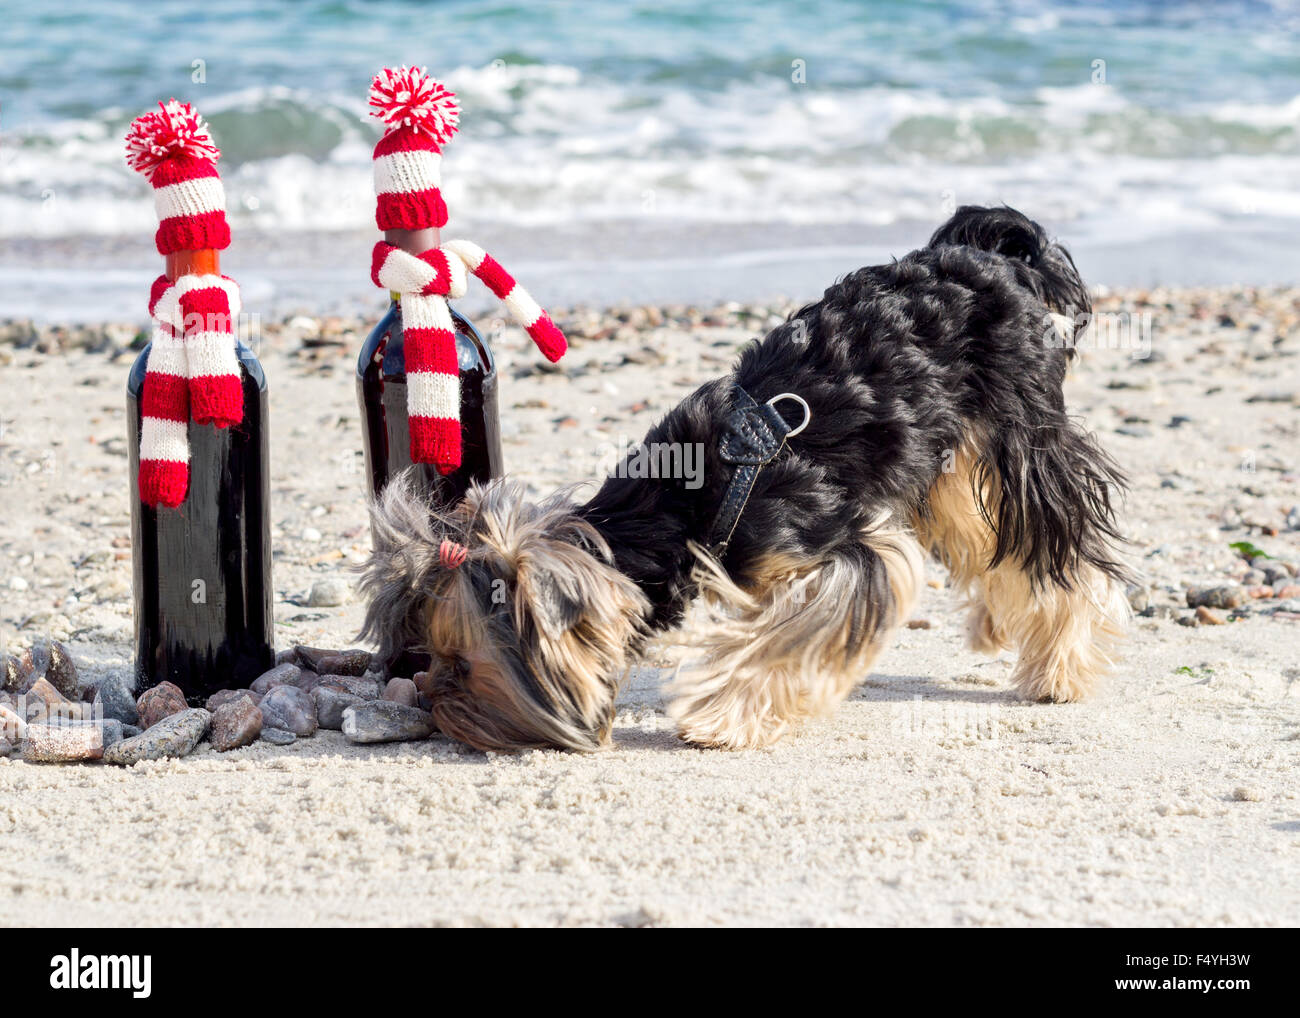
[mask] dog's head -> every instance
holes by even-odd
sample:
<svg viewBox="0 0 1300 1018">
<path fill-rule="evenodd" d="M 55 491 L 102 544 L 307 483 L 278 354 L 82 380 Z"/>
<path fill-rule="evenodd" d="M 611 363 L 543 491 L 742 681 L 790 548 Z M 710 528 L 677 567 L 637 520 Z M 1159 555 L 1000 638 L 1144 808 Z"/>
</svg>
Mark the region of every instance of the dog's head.
<svg viewBox="0 0 1300 1018">
<path fill-rule="evenodd" d="M 374 549 L 361 581 L 368 605 L 363 635 L 378 642 L 386 658 L 405 647 L 427 648 L 434 660 L 433 714 L 442 732 L 482 750 L 548 746 L 591 751 L 608 745 L 618 689 L 649 606 L 638 587 L 614 567 L 608 545 L 562 494 L 536 504 L 524 502 L 522 485 L 502 480 L 471 488 L 463 502 L 447 512 L 435 511 L 409 475 L 392 480 L 371 512 Z"/>
</svg>

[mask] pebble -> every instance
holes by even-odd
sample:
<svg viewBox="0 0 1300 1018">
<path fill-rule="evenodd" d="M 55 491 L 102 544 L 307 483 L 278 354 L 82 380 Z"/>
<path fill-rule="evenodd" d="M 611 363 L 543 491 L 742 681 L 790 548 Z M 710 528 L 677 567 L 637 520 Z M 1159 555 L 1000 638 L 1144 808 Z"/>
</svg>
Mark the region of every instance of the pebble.
<svg viewBox="0 0 1300 1018">
<path fill-rule="evenodd" d="M 1244 593 L 1241 587 L 1235 584 L 1230 584 L 1206 588 L 1189 588 L 1186 593 L 1186 602 L 1189 608 L 1206 607 L 1224 609 L 1238 608 L 1244 601 Z"/>
<path fill-rule="evenodd" d="M 139 721 L 139 714 L 135 697 L 127 680 L 122 675 L 110 675 L 101 682 L 94 701 L 103 717 L 119 720 L 126 725 L 136 725 Z"/>
<path fill-rule="evenodd" d="M 344 711 L 350 707 L 363 704 L 367 701 L 350 693 L 324 685 L 316 688 L 312 694 L 316 707 L 318 723 L 321 729 L 341 731 Z"/>
<path fill-rule="evenodd" d="M 103 759 L 107 763 L 128 766 L 141 761 L 185 756 L 195 748 L 208 730 L 212 715 L 203 708 L 189 708 L 168 716 L 138 735 L 124 739 L 104 751 Z"/>
<path fill-rule="evenodd" d="M 1116 428 L 1116 433 L 1130 437 L 1139 438 L 1149 438 L 1154 434 L 1151 428 L 1141 425 L 1124 425 Z"/>
<path fill-rule="evenodd" d="M 34 709 L 52 709 L 71 703 L 68 699 L 46 679 L 42 677 L 35 682 L 25 695 L 29 717 Z"/>
<path fill-rule="evenodd" d="M 295 685 L 299 678 L 300 668 L 294 663 L 285 663 L 274 667 L 257 678 L 250 685 L 250 689 L 263 696 L 273 688 L 284 685 Z"/>
<path fill-rule="evenodd" d="M 49 648 L 49 659 L 45 672 L 45 677 L 62 695 L 71 700 L 78 699 L 80 694 L 80 681 L 77 668 L 67 648 L 59 641 L 51 641 Z"/>
<path fill-rule="evenodd" d="M 22 667 L 21 659 L 12 654 L 5 657 L 3 675 L 0 679 L 0 690 L 10 693 L 20 694 L 26 677 Z"/>
<path fill-rule="evenodd" d="M 139 730 L 131 726 L 124 725 L 120 720 L 106 718 L 93 722 L 100 727 L 103 745 L 105 749 L 125 738 L 139 734 Z"/>
<path fill-rule="evenodd" d="M 0 737 L 0 758 L 8 757 L 13 752 L 13 744 L 7 739 L 3 737 Z"/>
<path fill-rule="evenodd" d="M 261 732 L 260 736 L 261 740 L 273 745 L 280 746 L 290 745 L 296 741 L 296 737 L 293 732 L 275 728 L 268 728 L 264 727 Z"/>
<path fill-rule="evenodd" d="M 245 694 L 238 699 L 220 705 L 212 715 L 209 740 L 215 750 L 222 752 L 249 745 L 256 740 L 262 731 L 264 720 L 262 712 L 249 695 Z"/>
<path fill-rule="evenodd" d="M 932 622 L 928 619 L 918 618 L 916 619 L 911 619 L 906 622 L 906 627 L 910 630 L 928 630 L 932 628 Z"/>
<path fill-rule="evenodd" d="M 268 692 L 259 705 L 266 726 L 293 732 L 298 737 L 311 737 L 318 728 L 315 703 L 310 694 L 293 686 L 276 686 Z"/>
<path fill-rule="evenodd" d="M 1140 613 L 1146 610 L 1150 604 L 1150 589 L 1138 583 L 1127 586 L 1126 595 L 1132 610 L 1136 613 Z"/>
<path fill-rule="evenodd" d="M 315 670 L 323 674 L 350 676 L 362 676 L 371 668 L 373 656 L 367 651 L 353 649 L 325 655 L 316 662 Z"/>
<path fill-rule="evenodd" d="M 152 728 L 164 719 L 187 710 L 188 706 L 183 692 L 171 682 L 164 681 L 144 692 L 137 700 L 138 722 L 146 731 Z"/>
<path fill-rule="evenodd" d="M 297 645 L 292 649 L 295 662 L 301 666 L 322 674 L 327 671 L 321 667 L 322 660 L 332 656 L 336 656 L 338 652 L 333 650 L 309 647 L 304 645 Z"/>
<path fill-rule="evenodd" d="M 23 760 L 30 762 L 64 762 L 101 759 L 105 753 L 102 729 L 99 725 L 87 722 L 64 723 L 29 725 L 23 744 Z"/>
<path fill-rule="evenodd" d="M 1234 789 L 1232 797 L 1235 801 L 1244 802 L 1255 802 L 1262 801 L 1263 796 L 1258 789 L 1244 786 L 1239 786 Z"/>
<path fill-rule="evenodd" d="M 337 607 L 346 603 L 351 593 L 349 584 L 341 578 L 323 578 L 313 583 L 306 602 L 307 607 Z"/>
<path fill-rule="evenodd" d="M 328 681 L 365 700 L 374 700 L 379 699 L 383 691 L 383 685 L 381 681 L 368 675 L 362 676 L 328 675 L 322 677 L 322 683 Z"/>
<path fill-rule="evenodd" d="M 1278 561 L 1269 561 L 1262 564 L 1261 570 L 1264 575 L 1264 583 L 1273 586 L 1284 586 L 1295 573 L 1289 563 Z"/>
<path fill-rule="evenodd" d="M 1291 599 L 1300 597 L 1300 584 L 1289 584 L 1276 589 L 1274 596 L 1280 599 Z"/>
<path fill-rule="evenodd" d="M 376 701 L 351 707 L 344 711 L 341 731 L 353 743 L 375 743 L 418 740 L 428 738 L 434 731 L 433 719 L 430 714 L 416 708 L 386 701 Z"/>
<path fill-rule="evenodd" d="M 17 742 L 23 740 L 27 727 L 26 721 L 10 708 L 0 704 L 0 736 L 12 742 Z"/>
<path fill-rule="evenodd" d="M 206 709 L 214 713 L 223 705 L 236 702 L 245 697 L 250 698 L 255 705 L 260 702 L 262 695 L 250 689 L 222 689 L 210 696 L 205 705 Z"/>
<path fill-rule="evenodd" d="M 417 707 L 418 690 L 413 680 L 406 678 L 397 677 L 390 680 L 384 690 L 382 696 L 383 701 L 395 703 L 410 707 Z"/>
<path fill-rule="evenodd" d="M 1195 617 L 1198 623 L 1206 625 L 1222 625 L 1225 621 L 1223 617 L 1203 605 L 1195 607 Z"/>
</svg>

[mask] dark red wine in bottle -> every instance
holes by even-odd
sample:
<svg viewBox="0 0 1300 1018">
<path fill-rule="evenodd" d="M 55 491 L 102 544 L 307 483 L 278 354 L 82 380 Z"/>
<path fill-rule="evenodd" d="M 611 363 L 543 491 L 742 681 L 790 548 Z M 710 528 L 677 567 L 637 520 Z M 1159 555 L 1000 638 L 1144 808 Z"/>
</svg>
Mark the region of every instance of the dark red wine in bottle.
<svg viewBox="0 0 1300 1018">
<path fill-rule="evenodd" d="M 357 369 L 357 393 L 361 412 L 366 478 L 369 496 L 376 498 L 391 478 L 414 465 L 416 478 L 434 503 L 448 508 L 463 498 L 470 485 L 503 475 L 498 402 L 498 378 L 492 354 L 474 325 L 452 308 L 459 371 L 462 460 L 459 469 L 442 476 L 434 464 L 413 464 L 411 457 L 401 303 L 395 296 L 388 310 L 370 334 L 360 352 Z M 413 232 L 389 231 L 387 240 L 419 254 L 437 244 L 437 230 Z M 388 673 L 408 676 L 429 666 L 428 654 L 409 649 L 388 662 Z"/>
<path fill-rule="evenodd" d="M 143 392 L 148 346 L 133 364 L 127 387 L 128 437 L 131 495 L 137 693 L 163 681 L 173 682 L 195 706 L 219 689 L 244 687 L 274 665 L 269 494 L 268 398 L 265 375 L 254 353 L 242 340 L 236 339 L 244 395 L 243 422 L 226 428 L 189 424 L 190 459 L 189 490 L 178 509 L 143 505 L 138 486 Z M 168 275 L 173 279 L 193 269 L 169 255 Z M 204 262 L 202 271 L 216 271 L 215 264 Z"/>
</svg>

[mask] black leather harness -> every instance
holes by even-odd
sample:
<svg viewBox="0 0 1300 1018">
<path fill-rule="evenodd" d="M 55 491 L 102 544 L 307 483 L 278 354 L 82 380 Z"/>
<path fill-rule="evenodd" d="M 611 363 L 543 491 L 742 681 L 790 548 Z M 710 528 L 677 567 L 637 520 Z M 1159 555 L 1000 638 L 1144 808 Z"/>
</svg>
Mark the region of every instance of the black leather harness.
<svg viewBox="0 0 1300 1018">
<path fill-rule="evenodd" d="M 804 431 L 812 417 L 807 403 L 795 393 L 782 393 L 761 404 L 755 401 L 739 384 L 732 382 L 734 407 L 727 417 L 719 445 L 720 457 L 734 468 L 709 536 L 709 551 L 719 560 L 725 553 L 761 470 L 778 456 L 788 439 Z M 776 409 L 776 404 L 787 399 L 795 401 L 804 409 L 804 420 L 796 426 L 789 424 Z"/>
</svg>

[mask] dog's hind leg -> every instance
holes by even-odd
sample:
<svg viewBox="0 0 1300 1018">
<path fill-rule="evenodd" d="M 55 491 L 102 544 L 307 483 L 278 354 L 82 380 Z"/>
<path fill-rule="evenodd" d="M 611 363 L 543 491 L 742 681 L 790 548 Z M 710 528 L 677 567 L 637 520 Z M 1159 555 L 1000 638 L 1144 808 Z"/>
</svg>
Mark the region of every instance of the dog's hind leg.
<svg viewBox="0 0 1300 1018">
<path fill-rule="evenodd" d="M 804 719 L 828 714 L 865 675 L 893 632 L 911 611 L 923 569 L 920 549 L 911 533 L 876 524 L 865 531 L 860 540 L 813 561 L 785 555 L 771 557 L 758 572 L 760 580 L 745 591 L 735 585 L 715 561 L 703 556 L 695 578 L 701 595 L 694 616 L 678 641 L 698 650 L 700 658 L 684 666 L 671 686 L 669 711 L 683 739 L 703 746 L 749 748 L 771 744 Z"/>
<path fill-rule="evenodd" d="M 968 592 L 973 606 L 969 626 L 970 646 L 985 653 L 1015 647 L 1019 655 L 1013 678 L 1022 696 L 1036 700 L 1074 701 L 1088 696 L 1111 666 L 1128 619 L 1128 605 L 1114 573 L 1065 548 L 1065 566 L 1055 573 L 1045 567 L 1035 571 L 1023 550 L 1011 546 L 999 561 L 997 529 L 1004 504 L 996 470 L 981 467 L 972 446 L 959 450 L 953 471 L 941 475 L 929 492 L 927 509 L 914 522 L 922 543 L 948 567 L 956 585 Z"/>
</svg>

